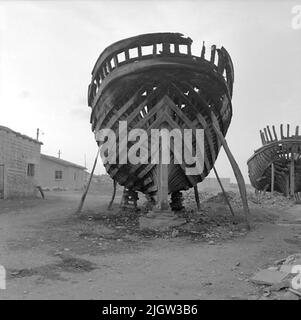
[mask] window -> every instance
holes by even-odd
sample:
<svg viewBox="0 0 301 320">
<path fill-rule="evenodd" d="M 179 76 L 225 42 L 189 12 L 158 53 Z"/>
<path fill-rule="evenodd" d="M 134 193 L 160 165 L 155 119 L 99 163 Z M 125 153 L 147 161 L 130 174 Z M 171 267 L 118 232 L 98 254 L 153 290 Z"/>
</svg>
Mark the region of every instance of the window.
<svg viewBox="0 0 301 320">
<path fill-rule="evenodd" d="M 35 165 L 31 163 L 29 163 L 27 167 L 27 176 L 33 177 L 35 174 Z"/>
<path fill-rule="evenodd" d="M 55 173 L 55 180 L 62 180 L 63 174 L 64 173 L 60 170 L 56 170 Z"/>
</svg>

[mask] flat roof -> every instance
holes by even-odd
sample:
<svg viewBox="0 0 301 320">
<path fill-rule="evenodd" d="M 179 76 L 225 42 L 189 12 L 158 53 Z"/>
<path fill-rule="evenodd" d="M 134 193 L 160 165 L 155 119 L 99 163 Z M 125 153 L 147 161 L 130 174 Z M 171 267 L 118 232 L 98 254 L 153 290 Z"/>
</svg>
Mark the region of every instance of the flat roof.
<svg viewBox="0 0 301 320">
<path fill-rule="evenodd" d="M 55 157 L 43 154 L 41 154 L 41 158 L 43 158 L 47 160 L 55 162 L 65 166 L 69 166 L 84 170 L 88 169 L 87 168 L 71 162 Z"/>
<path fill-rule="evenodd" d="M 6 132 L 15 134 L 17 136 L 30 141 L 37 144 L 43 145 L 43 143 L 35 139 L 28 136 L 15 131 L 7 127 L 0 125 L 0 130 L 2 131 L 6 131 Z"/>
</svg>

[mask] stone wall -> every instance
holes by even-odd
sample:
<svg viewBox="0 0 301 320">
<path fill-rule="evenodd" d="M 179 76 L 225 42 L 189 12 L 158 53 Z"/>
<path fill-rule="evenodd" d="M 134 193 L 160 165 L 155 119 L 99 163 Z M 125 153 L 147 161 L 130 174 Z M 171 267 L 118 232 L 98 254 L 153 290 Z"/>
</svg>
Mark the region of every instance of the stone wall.
<svg viewBox="0 0 301 320">
<path fill-rule="evenodd" d="M 0 164 L 4 172 L 4 181 L 0 182 L 0 189 L 4 189 L 3 194 L 4 198 L 35 196 L 37 192 L 36 187 L 39 183 L 40 161 L 40 155 L 41 143 L 35 140 L 4 127 L 0 127 Z M 28 170 L 28 164 L 32 164 L 34 168 L 34 175 L 30 176 Z"/>
</svg>

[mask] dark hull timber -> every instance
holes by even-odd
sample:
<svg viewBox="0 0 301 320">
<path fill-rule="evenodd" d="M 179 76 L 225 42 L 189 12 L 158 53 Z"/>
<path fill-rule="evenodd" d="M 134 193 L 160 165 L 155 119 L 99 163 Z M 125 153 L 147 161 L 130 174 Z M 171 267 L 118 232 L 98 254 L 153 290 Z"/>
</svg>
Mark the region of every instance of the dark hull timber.
<svg viewBox="0 0 301 320">
<path fill-rule="evenodd" d="M 232 107 L 231 102 L 234 77 L 233 65 L 229 54 L 223 47 L 219 49 L 212 45 L 209 55 L 210 59 L 206 59 L 204 44 L 199 56 L 192 55 L 191 50 L 192 40 L 178 33 L 157 33 L 142 35 L 119 41 L 106 48 L 99 57 L 92 72 L 92 78 L 88 93 L 88 103 L 92 110 L 91 116 L 92 132 L 108 127 L 118 133 L 119 121 L 127 121 L 128 129 L 139 128 L 147 130 L 151 128 L 162 129 L 163 122 L 169 129 L 178 128 L 197 128 L 205 130 L 205 141 L 204 170 L 200 175 L 190 176 L 185 175 L 185 169 L 183 165 L 173 164 L 168 165 L 168 193 L 186 190 L 194 186 L 208 175 L 217 158 L 221 145 L 212 126 L 211 111 L 216 116 L 220 130 L 225 137 L 232 118 Z M 140 191 L 146 194 L 155 195 L 158 190 L 158 165 L 154 164 L 106 164 L 105 168 L 109 175 L 120 184 L 131 190 Z"/>
<path fill-rule="evenodd" d="M 301 137 L 299 134 L 299 127 L 297 126 L 294 134 L 290 135 L 289 130 L 289 125 L 287 125 L 287 132 L 284 136 L 283 129 L 283 125 L 281 125 L 279 139 L 274 126 L 272 126 L 273 131 L 268 127 L 261 131 L 260 133 L 263 146 L 255 151 L 254 155 L 247 162 L 249 171 L 249 175 L 251 183 L 256 190 L 267 191 L 276 191 L 286 195 L 290 195 L 292 196 L 301 192 Z"/>
</svg>

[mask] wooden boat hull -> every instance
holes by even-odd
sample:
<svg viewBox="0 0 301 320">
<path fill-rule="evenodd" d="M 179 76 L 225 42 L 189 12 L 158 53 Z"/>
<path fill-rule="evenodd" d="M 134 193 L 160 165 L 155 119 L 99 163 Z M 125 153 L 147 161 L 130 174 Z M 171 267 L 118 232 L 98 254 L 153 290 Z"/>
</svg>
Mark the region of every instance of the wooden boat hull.
<svg viewBox="0 0 301 320">
<path fill-rule="evenodd" d="M 225 136 L 232 118 L 232 108 L 231 101 L 234 76 L 232 61 L 225 48 L 217 49 L 213 45 L 211 52 L 210 59 L 206 60 L 204 55 L 205 47 L 200 58 L 191 54 L 191 39 L 185 38 L 180 34 L 164 33 L 143 35 L 119 41 L 106 49 L 100 56 L 92 72 L 92 78 L 88 94 L 89 105 L 92 109 L 91 116 L 92 131 L 96 133 L 99 129 L 110 128 L 118 134 L 119 121 L 127 121 L 128 129 L 139 128 L 146 130 L 153 128 L 184 129 L 204 129 L 204 171 L 198 175 L 189 176 L 185 174 L 185 163 L 181 165 L 172 163 L 173 156 L 171 152 L 171 162 L 168 166 L 168 193 L 187 189 L 202 181 L 209 173 L 215 163 L 221 146 L 212 126 L 211 117 L 212 111 L 217 118 L 220 129 Z M 158 164 L 120 164 L 104 164 L 108 174 L 121 185 L 133 190 L 140 191 L 147 194 L 155 194 L 158 190 Z M 147 46 L 151 48 L 151 53 L 144 55 L 142 49 Z M 132 58 L 130 54 L 132 49 L 137 49 L 137 56 Z M 187 49 L 186 54 L 180 51 L 181 45 Z M 119 61 L 119 56 L 123 55 L 125 60 Z M 195 138 L 192 145 L 195 149 Z M 118 137 L 117 144 L 122 138 Z M 128 142 L 128 148 L 132 145 Z M 160 52 L 159 46 L 163 47 Z"/>
<path fill-rule="evenodd" d="M 262 131 L 261 134 L 264 145 L 253 153 L 255 154 L 247 161 L 251 184 L 258 190 L 273 191 L 273 190 L 287 195 L 291 194 L 292 195 L 301 191 L 301 136 L 298 135 L 298 130 L 296 130 L 296 134 L 291 136 L 284 136 L 282 126 L 281 127 L 281 137 L 279 141 L 273 126 L 273 130 L 275 134 L 274 138 L 269 129 L 265 130 L 266 136 Z"/>
</svg>

